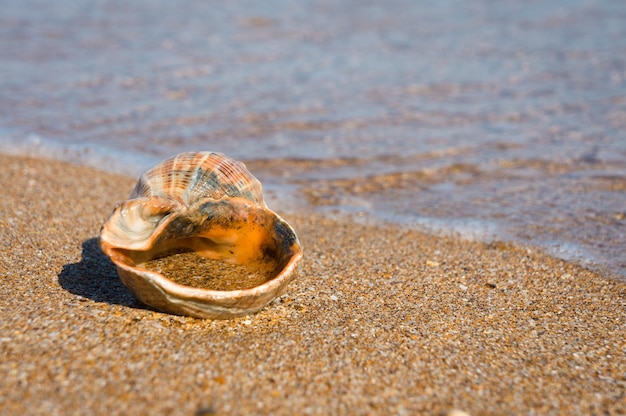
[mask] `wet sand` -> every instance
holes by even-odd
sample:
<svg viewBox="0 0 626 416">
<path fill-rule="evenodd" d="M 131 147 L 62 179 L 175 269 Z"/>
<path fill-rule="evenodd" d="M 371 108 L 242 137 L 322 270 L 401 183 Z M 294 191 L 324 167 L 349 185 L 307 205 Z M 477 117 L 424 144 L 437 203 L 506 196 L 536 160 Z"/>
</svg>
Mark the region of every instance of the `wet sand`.
<svg viewBox="0 0 626 416">
<path fill-rule="evenodd" d="M 450 238 L 440 238 L 392 227 L 360 225 L 306 214 L 286 216 L 301 238 L 305 251 L 301 276 L 290 285 L 286 294 L 256 315 L 227 321 L 200 320 L 155 312 L 142 306 L 118 280 L 114 267 L 96 246 L 99 228 L 116 203 L 127 196 L 135 180 L 57 162 L 0 156 L 3 197 L 0 202 L 0 414 L 192 415 L 233 414 L 441 414 L 457 408 L 473 415 L 531 414 L 622 414 L 626 413 L 626 285 L 532 250 L 499 243 L 489 245 Z"/>
</svg>

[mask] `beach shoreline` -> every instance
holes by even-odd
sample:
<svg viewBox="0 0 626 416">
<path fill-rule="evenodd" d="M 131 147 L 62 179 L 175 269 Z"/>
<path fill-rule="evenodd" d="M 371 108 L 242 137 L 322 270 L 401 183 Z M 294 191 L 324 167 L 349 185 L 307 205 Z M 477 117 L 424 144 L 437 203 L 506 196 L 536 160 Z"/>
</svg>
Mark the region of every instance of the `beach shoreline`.
<svg viewBox="0 0 626 416">
<path fill-rule="evenodd" d="M 626 410 L 626 284 L 552 257 L 537 250 L 496 242 L 489 244 L 431 235 L 393 225 L 362 225 L 306 212 L 285 215 L 300 237 L 305 252 L 300 276 L 288 286 L 286 293 L 256 315 L 225 321 L 202 320 L 170 315 L 145 308 L 118 280 L 114 266 L 98 249 L 97 238 L 101 225 L 116 204 L 126 198 L 136 180 L 58 161 L 0 155 L 0 180 L 5 194 L 0 205 L 0 330 L 0 414 L 203 414 L 441 414 L 457 408 L 474 415 L 519 414 L 624 414 Z"/>
</svg>

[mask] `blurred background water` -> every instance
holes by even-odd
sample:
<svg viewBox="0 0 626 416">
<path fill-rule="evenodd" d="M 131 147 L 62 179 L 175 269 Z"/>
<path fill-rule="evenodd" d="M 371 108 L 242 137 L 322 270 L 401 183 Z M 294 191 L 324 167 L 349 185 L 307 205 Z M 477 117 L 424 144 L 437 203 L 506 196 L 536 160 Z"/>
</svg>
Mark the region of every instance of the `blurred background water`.
<svg viewBox="0 0 626 416">
<path fill-rule="evenodd" d="M 164 1 L 0 0 L 0 152 L 58 158 L 135 176 L 158 160 L 184 150 L 214 150 L 244 161 L 264 183 L 269 198 L 281 211 L 313 210 L 360 219 L 373 218 L 486 241 L 497 239 L 533 245 L 615 276 L 626 275 L 626 2 L 605 0 L 505 1 L 442 1 L 282 0 L 224 2 L 192 0 Z"/>
</svg>

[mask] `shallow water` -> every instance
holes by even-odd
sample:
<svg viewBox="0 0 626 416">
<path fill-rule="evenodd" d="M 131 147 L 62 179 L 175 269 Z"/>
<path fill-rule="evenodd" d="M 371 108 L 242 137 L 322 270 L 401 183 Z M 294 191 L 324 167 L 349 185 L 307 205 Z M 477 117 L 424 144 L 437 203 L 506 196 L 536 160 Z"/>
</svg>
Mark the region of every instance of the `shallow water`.
<svg viewBox="0 0 626 416">
<path fill-rule="evenodd" d="M 626 275 L 626 3 L 612 1 L 493 2 L 483 1 L 283 1 L 211 3 L 196 0 L 139 2 L 35 1 L 0 1 L 0 146 L 4 152 L 44 155 L 135 175 L 160 159 L 183 150 L 215 150 L 244 161 L 264 183 L 272 204 L 282 211 L 312 209 L 360 218 L 377 218 L 483 240 L 504 239 L 548 249 L 552 253 L 602 270 L 608 274 Z"/>
</svg>

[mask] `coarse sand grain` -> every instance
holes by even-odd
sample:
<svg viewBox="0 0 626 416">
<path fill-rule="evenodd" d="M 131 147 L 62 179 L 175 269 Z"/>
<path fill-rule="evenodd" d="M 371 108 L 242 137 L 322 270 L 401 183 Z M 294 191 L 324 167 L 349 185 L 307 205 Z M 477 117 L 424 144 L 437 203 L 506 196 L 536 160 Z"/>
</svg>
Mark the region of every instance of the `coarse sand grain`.
<svg viewBox="0 0 626 416">
<path fill-rule="evenodd" d="M 626 414 L 626 284 L 550 257 L 538 251 L 501 243 L 485 244 L 448 237 L 437 237 L 393 226 L 368 226 L 308 213 L 285 216 L 300 236 L 305 252 L 300 276 L 288 286 L 287 292 L 256 315 L 230 320 L 203 320 L 165 314 L 143 307 L 119 280 L 114 266 L 98 249 L 98 230 L 117 202 L 126 199 L 136 180 L 54 161 L 0 156 L 0 182 L 3 192 L 0 207 L 0 414 L 15 415 L 140 415 L 445 414 L 455 409 L 471 415 L 536 414 Z"/>
</svg>

